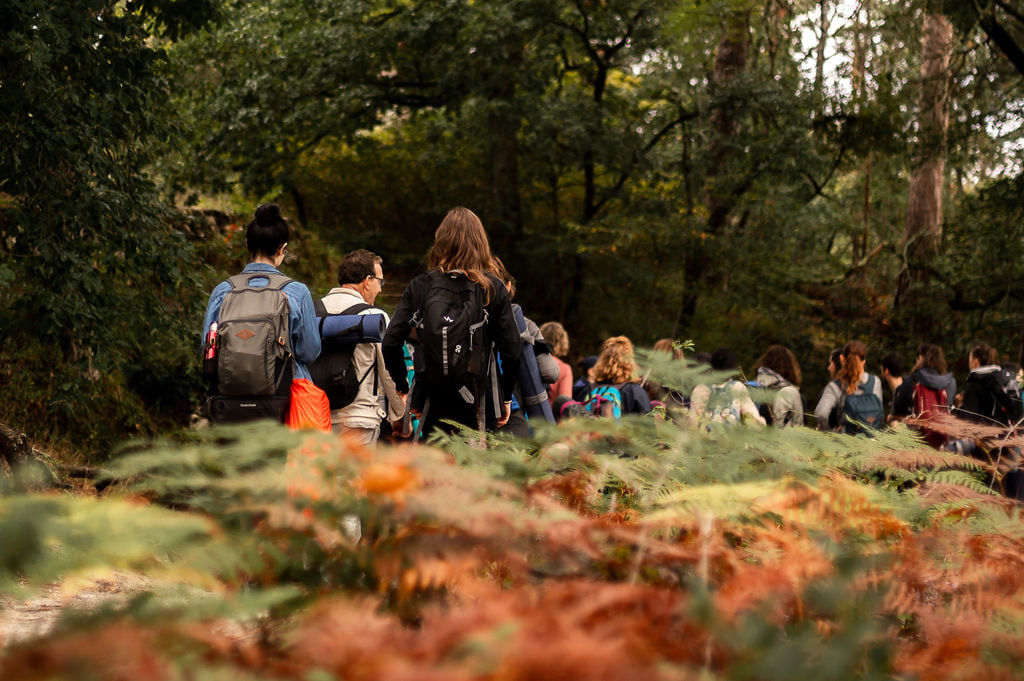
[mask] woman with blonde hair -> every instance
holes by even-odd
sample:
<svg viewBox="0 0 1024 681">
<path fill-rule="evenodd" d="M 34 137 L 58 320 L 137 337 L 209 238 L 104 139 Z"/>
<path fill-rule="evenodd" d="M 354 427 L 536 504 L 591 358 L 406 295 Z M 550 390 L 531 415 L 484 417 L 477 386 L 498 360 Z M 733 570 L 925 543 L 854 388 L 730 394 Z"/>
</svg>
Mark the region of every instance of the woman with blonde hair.
<svg viewBox="0 0 1024 681">
<path fill-rule="evenodd" d="M 449 211 L 435 232 L 435 240 L 427 255 L 428 271 L 415 277 L 404 291 L 382 342 L 385 365 L 398 391 L 403 394 L 409 391 L 402 345 L 408 340 L 412 342 L 415 371 L 409 407 L 420 419 L 421 429 L 426 432 L 435 427 L 451 430 L 442 420 L 453 421 L 470 427 L 493 429 L 506 423 L 510 415 L 513 390 L 517 377 L 522 344 L 506 286 L 496 275 L 499 270 L 492 255 L 486 233 L 479 218 L 467 208 L 457 207 Z M 494 349 L 501 353 L 503 365 L 500 376 L 494 359 Z"/>
<path fill-rule="evenodd" d="M 551 354 L 558 368 L 558 379 L 548 385 L 549 402 L 553 407 L 556 400 L 560 397 L 571 399 L 572 395 L 573 378 L 571 366 L 565 360 L 569 351 L 569 336 L 561 323 L 552 321 L 541 325 L 540 333 L 550 346 Z"/>
<path fill-rule="evenodd" d="M 637 368 L 634 359 L 634 347 L 629 338 L 624 336 L 618 336 L 605 339 L 596 363 L 592 369 L 593 385 L 590 390 L 586 402 L 592 402 L 594 398 L 602 394 L 615 394 L 606 388 L 612 388 L 616 390 L 621 399 L 620 410 L 622 414 L 645 414 L 650 412 L 652 408 L 649 398 L 640 384 L 640 380 L 636 375 Z"/>
<path fill-rule="evenodd" d="M 815 409 L 815 415 L 819 429 L 827 429 L 829 421 L 829 413 L 838 406 L 839 416 L 839 425 L 837 429 L 848 434 L 866 432 L 858 423 L 863 423 L 870 429 L 876 430 L 884 427 L 885 419 L 882 395 L 881 379 L 865 371 L 867 346 L 862 341 L 849 341 L 842 349 L 840 358 L 841 364 L 835 379 L 827 385 Z"/>
</svg>

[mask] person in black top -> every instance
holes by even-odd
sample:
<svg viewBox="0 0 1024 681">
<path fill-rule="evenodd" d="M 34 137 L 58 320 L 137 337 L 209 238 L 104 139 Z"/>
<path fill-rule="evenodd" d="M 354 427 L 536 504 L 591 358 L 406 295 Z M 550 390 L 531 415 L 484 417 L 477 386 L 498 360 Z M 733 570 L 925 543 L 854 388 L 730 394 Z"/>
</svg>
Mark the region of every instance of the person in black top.
<svg viewBox="0 0 1024 681">
<path fill-rule="evenodd" d="M 987 344 L 981 343 L 972 348 L 969 358 L 970 372 L 966 381 L 960 403 L 953 411 L 953 415 L 973 422 L 990 425 L 1015 425 L 1021 417 L 1021 404 L 1020 387 L 1013 372 L 1006 370 L 999 365 L 997 352 Z"/>
<path fill-rule="evenodd" d="M 487 236 L 480 219 L 469 209 L 458 207 L 448 212 L 435 233 L 435 241 L 428 253 L 428 271 L 414 278 L 404 291 L 382 342 L 382 350 L 386 368 L 400 394 L 409 392 L 402 344 L 412 339 L 415 373 L 408 408 L 420 419 L 423 433 L 438 428 L 451 432 L 452 428 L 441 420 L 449 420 L 474 428 L 484 425 L 491 430 L 508 422 L 513 391 L 518 373 L 522 342 L 513 314 L 509 294 L 504 284 L 496 275 L 498 270 L 491 252 Z M 480 291 L 485 319 L 483 342 L 492 358 L 492 347 L 502 354 L 503 372 L 499 375 L 493 361 L 488 361 L 474 380 L 450 381 L 425 380 L 427 376 L 438 374 L 437 368 L 426 366 L 418 345 L 428 340 L 415 337 L 414 331 L 423 332 L 414 322 L 414 315 L 422 315 L 426 296 L 438 279 L 438 275 L 467 280 Z M 448 353 L 464 351 L 458 339 L 452 339 L 453 348 L 447 348 Z"/>
<path fill-rule="evenodd" d="M 887 417 L 887 423 L 903 420 L 911 415 L 913 411 L 913 397 L 914 381 L 903 377 L 903 363 L 901 357 L 895 353 L 889 353 L 882 358 L 880 375 L 889 386 L 893 393 L 893 397 Z"/>
</svg>

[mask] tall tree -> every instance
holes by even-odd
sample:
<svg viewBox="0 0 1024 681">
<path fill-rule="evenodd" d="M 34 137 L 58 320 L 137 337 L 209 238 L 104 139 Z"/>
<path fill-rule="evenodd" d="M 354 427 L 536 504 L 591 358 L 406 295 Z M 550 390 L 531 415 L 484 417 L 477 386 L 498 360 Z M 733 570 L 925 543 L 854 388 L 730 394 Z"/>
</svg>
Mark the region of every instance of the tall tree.
<svg viewBox="0 0 1024 681">
<path fill-rule="evenodd" d="M 952 24 L 944 15 L 929 12 L 925 14 L 922 44 L 921 81 L 918 111 L 918 147 L 917 160 L 912 172 L 908 194 L 904 247 L 907 263 L 900 276 L 895 301 L 896 306 L 904 305 L 912 282 L 927 279 L 925 265 L 938 254 L 942 233 L 942 206 L 946 152 L 946 140 L 949 123 L 949 65 L 953 39 Z"/>
</svg>

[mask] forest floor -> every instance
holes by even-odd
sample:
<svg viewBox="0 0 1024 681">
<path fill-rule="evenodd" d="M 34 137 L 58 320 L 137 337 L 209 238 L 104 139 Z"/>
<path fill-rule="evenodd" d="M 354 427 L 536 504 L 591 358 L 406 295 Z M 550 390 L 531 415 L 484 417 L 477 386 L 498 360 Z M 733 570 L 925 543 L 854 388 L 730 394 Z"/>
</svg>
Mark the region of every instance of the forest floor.
<svg viewBox="0 0 1024 681">
<path fill-rule="evenodd" d="M 33 597 L 22 600 L 0 594 L 0 649 L 52 633 L 64 611 L 73 610 L 85 614 L 93 612 L 102 606 L 117 604 L 150 587 L 150 580 L 143 575 L 123 572 L 114 572 L 108 575 L 71 584 L 50 584 L 40 589 Z"/>
</svg>

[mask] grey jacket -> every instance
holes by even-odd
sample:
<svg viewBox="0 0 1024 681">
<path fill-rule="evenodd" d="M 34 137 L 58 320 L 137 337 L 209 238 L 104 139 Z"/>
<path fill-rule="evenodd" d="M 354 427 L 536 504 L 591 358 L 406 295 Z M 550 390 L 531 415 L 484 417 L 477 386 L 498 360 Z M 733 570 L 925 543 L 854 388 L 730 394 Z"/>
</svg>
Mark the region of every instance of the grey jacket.
<svg viewBox="0 0 1024 681">
<path fill-rule="evenodd" d="M 776 390 L 776 397 L 771 406 L 773 425 L 777 427 L 792 426 L 802 426 L 804 422 L 803 403 L 798 389 L 777 373 L 765 367 L 760 367 L 757 372 L 756 381 L 764 387 Z"/>
<path fill-rule="evenodd" d="M 548 352 L 536 352 L 536 345 L 537 341 L 546 342 L 537 325 L 529 318 L 524 316 L 526 324 L 526 331 L 520 333 L 523 341 L 535 347 L 535 353 L 540 374 L 541 379 L 544 384 L 549 384 L 554 383 L 558 380 L 559 374 L 559 368 L 553 356 Z"/>
</svg>

